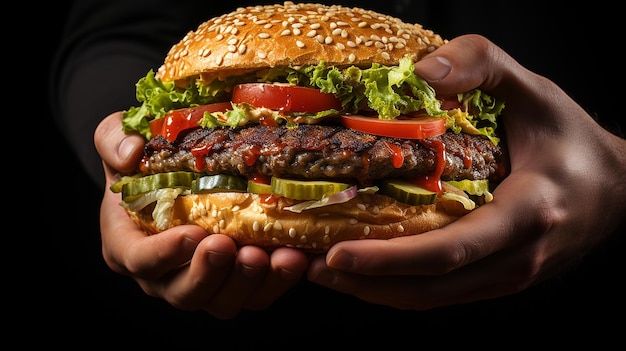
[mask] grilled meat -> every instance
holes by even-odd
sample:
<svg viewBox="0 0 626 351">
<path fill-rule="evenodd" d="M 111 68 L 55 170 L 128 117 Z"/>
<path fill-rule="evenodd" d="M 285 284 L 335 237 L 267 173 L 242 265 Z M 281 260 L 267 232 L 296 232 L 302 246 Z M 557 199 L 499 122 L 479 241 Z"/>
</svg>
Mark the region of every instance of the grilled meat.
<svg viewBox="0 0 626 351">
<path fill-rule="evenodd" d="M 214 174 L 227 174 L 247 176 L 259 175 L 306 179 L 350 178 L 355 179 L 361 184 L 366 185 L 378 179 L 409 177 L 433 174 L 439 162 L 445 163 L 441 180 L 476 179 L 490 178 L 496 173 L 498 161 L 502 154 L 502 149 L 482 137 L 448 132 L 440 136 L 424 140 L 401 140 L 368 134 L 338 126 L 316 125 L 301 125 L 297 128 L 273 127 L 255 125 L 236 128 L 197 128 L 181 134 L 175 142 L 171 143 L 159 135 L 147 143 L 141 171 L 146 174 L 182 170 Z M 444 157 L 438 151 L 442 146 L 445 150 Z"/>
</svg>

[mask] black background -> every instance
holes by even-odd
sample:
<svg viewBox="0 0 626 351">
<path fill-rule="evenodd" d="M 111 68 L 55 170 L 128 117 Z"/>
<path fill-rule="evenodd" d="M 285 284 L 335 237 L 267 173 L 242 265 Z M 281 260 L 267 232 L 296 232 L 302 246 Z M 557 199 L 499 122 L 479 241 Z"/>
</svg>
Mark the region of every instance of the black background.
<svg viewBox="0 0 626 351">
<path fill-rule="evenodd" d="M 588 258 L 573 272 L 515 295 L 493 300 L 423 312 L 400 311 L 373 305 L 303 282 L 268 310 L 261 312 L 244 312 L 233 321 L 219 321 L 204 313 L 179 311 L 168 305 L 165 301 L 147 296 L 132 279 L 112 272 L 101 259 L 98 214 L 102 191 L 92 183 L 52 121 L 44 114 L 40 129 L 43 138 L 36 158 L 46 184 L 52 184 L 53 190 L 35 194 L 34 200 L 45 198 L 45 223 L 22 223 L 38 228 L 35 245 L 44 251 L 43 261 L 23 273 L 22 278 L 28 280 L 28 302 L 19 309 L 34 337 L 22 341 L 28 343 L 42 341 L 52 345 L 116 347 L 121 345 L 164 348 L 202 345 L 206 348 L 229 349 L 267 345 L 277 348 L 330 348 L 332 338 L 349 346 L 405 345 L 417 349 L 432 345 L 443 346 L 459 342 L 466 345 L 537 346 L 549 342 L 555 345 L 600 345 L 622 340 L 624 303 L 622 248 L 624 239 L 618 239 L 611 246 Z M 528 67 L 560 84 L 569 94 L 611 130 L 623 124 L 617 94 L 621 92 L 623 59 L 615 53 L 622 37 L 613 14 L 600 4 L 581 8 L 557 7 L 561 3 L 552 3 L 550 10 L 537 3 L 534 18 L 526 18 L 511 4 L 506 15 L 486 25 L 468 18 L 452 19 L 467 22 L 466 32 L 484 33 Z M 47 50 L 39 46 L 36 51 L 49 61 L 60 35 L 66 3 L 56 3 L 56 16 L 41 12 L 34 16 Z M 458 34 L 441 22 L 429 24 L 448 39 Z M 502 7 L 491 11 L 506 11 Z"/>
</svg>

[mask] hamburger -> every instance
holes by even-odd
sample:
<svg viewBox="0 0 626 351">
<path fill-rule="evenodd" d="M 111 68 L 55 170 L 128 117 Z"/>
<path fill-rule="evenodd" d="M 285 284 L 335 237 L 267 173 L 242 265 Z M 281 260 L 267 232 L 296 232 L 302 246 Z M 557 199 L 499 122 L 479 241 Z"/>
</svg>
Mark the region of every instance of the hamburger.
<svg viewBox="0 0 626 351">
<path fill-rule="evenodd" d="M 172 47 L 158 71 L 151 70 L 136 83 L 138 104 L 123 112 L 123 131 L 140 133 L 146 140 L 144 155 L 135 174 L 123 174 L 110 190 L 121 193 L 121 203 L 132 219 L 147 233 L 154 234 L 181 224 L 197 224 L 211 233 L 229 234 L 239 245 L 253 244 L 271 250 L 285 245 L 311 252 L 324 252 L 339 241 L 357 239 L 384 239 L 422 233 L 448 224 L 492 199 L 491 191 L 503 174 L 504 153 L 496 133 L 497 119 L 505 104 L 477 89 L 453 96 L 440 96 L 413 71 L 413 64 L 448 41 L 419 24 L 408 24 L 395 17 L 360 8 L 288 3 L 240 8 L 204 22 Z"/>
</svg>

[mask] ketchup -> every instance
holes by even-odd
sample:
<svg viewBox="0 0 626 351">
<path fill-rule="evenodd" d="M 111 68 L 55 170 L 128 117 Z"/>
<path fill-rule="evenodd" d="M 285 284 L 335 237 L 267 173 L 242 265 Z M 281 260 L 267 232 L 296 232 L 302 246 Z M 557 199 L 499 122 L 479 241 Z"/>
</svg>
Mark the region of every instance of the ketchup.
<svg viewBox="0 0 626 351">
<path fill-rule="evenodd" d="M 434 170 L 431 174 L 416 178 L 412 181 L 417 185 L 431 191 L 441 194 L 442 192 L 441 176 L 444 170 L 445 164 L 445 148 L 443 143 L 439 140 L 430 139 L 420 140 L 423 145 L 435 153 L 435 166 Z"/>
<path fill-rule="evenodd" d="M 403 156 L 401 147 L 397 145 L 390 143 L 386 143 L 387 147 L 392 151 L 392 158 L 393 166 L 396 168 L 400 168 L 403 164 L 404 158 Z"/>
<path fill-rule="evenodd" d="M 192 155 L 195 157 L 195 165 L 196 169 L 200 171 L 204 170 L 206 166 L 206 162 L 204 157 L 210 153 L 212 149 L 212 145 L 207 144 L 203 144 L 195 147 L 191 150 Z"/>
<path fill-rule="evenodd" d="M 260 154 L 261 146 L 257 145 L 254 145 L 247 150 L 243 152 L 242 151 L 242 156 L 244 163 L 248 166 L 253 166 L 256 162 L 257 161 Z"/>
</svg>

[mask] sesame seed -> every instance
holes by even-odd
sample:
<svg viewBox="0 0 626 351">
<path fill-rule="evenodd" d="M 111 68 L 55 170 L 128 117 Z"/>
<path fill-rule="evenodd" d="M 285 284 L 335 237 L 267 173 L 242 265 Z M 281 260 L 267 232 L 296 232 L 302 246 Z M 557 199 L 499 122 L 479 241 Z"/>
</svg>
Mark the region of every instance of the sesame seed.
<svg viewBox="0 0 626 351">
<path fill-rule="evenodd" d="M 288 29 L 286 29 L 282 31 L 280 35 L 283 36 L 290 35 L 291 33 L 292 32 Z"/>
<path fill-rule="evenodd" d="M 267 33 L 259 33 L 258 36 L 259 38 L 266 39 L 270 37 L 271 36 Z"/>
<path fill-rule="evenodd" d="M 305 45 L 302 41 L 298 40 L 296 42 L 296 46 L 300 48 L 304 48 L 305 46 Z"/>
<path fill-rule="evenodd" d="M 401 233 L 405 231 L 405 228 L 400 224 L 399 224 L 396 229 L 397 231 Z"/>
<path fill-rule="evenodd" d="M 350 218 L 349 221 L 350 224 L 354 224 L 353 225 L 358 223 L 358 219 L 354 218 Z"/>
<path fill-rule="evenodd" d="M 277 222 L 274 222 L 274 228 L 275 230 L 282 231 L 283 227 L 281 223 L 279 221 L 275 221 Z"/>
<path fill-rule="evenodd" d="M 371 228 L 369 226 L 365 226 L 363 229 L 363 232 L 365 236 L 368 236 L 370 234 Z"/>
<path fill-rule="evenodd" d="M 258 231 L 262 228 L 261 227 L 259 223 L 257 222 L 259 221 L 254 221 L 252 227 L 253 231 L 257 232 Z"/>
<path fill-rule="evenodd" d="M 288 234 L 291 238 L 295 238 L 296 234 L 296 232 L 295 228 L 291 227 L 288 232 Z"/>
<path fill-rule="evenodd" d="M 302 243 L 306 243 L 307 241 L 307 237 L 304 235 L 303 234 L 300 238 L 300 242 Z"/>
</svg>

